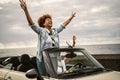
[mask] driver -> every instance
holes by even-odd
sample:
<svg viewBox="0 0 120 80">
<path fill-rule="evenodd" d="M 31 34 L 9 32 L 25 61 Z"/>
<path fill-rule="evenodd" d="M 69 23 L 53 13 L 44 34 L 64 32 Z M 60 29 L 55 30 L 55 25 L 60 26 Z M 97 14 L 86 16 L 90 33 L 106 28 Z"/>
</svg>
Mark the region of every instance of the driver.
<svg viewBox="0 0 120 80">
<path fill-rule="evenodd" d="M 65 65 L 70 62 L 70 59 L 76 57 L 76 54 L 72 52 L 67 54 L 66 54 L 62 60 L 58 62 L 58 67 L 57 72 L 59 73 L 67 71 L 66 70 L 66 66 Z"/>
<path fill-rule="evenodd" d="M 58 67 L 57 71 L 58 73 L 65 72 L 66 71 L 66 67 L 65 64 L 67 64 L 70 60 L 71 58 L 76 57 L 76 54 L 72 52 L 67 52 L 69 53 L 65 55 L 63 60 L 59 61 L 58 62 Z M 76 41 L 76 36 L 74 34 L 72 39 L 73 41 L 72 47 L 68 42 L 66 42 L 69 48 L 71 48 L 75 47 Z"/>
</svg>

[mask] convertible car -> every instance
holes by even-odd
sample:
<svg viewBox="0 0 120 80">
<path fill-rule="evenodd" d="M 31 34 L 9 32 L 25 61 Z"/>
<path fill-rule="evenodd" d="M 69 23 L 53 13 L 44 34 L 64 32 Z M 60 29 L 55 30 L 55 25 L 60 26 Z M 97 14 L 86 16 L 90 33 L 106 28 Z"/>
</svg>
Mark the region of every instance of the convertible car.
<svg viewBox="0 0 120 80">
<path fill-rule="evenodd" d="M 24 54 L 21 56 L 16 56 L 12 55 L 7 57 L 4 57 L 0 58 L 0 80 L 119 80 L 120 78 L 120 72 L 111 70 L 109 69 L 104 68 L 99 62 L 84 49 L 82 48 L 50 48 L 52 49 L 47 49 L 42 52 L 43 59 L 45 64 L 46 73 L 47 74 L 43 76 L 43 75 L 38 74 L 36 64 L 36 57 L 27 55 L 28 54 Z"/>
</svg>

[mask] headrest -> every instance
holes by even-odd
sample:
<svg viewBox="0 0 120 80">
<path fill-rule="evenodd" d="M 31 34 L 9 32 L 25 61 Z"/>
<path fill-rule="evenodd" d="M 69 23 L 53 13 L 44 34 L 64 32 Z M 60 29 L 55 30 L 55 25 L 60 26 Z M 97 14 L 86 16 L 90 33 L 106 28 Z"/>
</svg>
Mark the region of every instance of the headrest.
<svg viewBox="0 0 120 80">
<path fill-rule="evenodd" d="M 30 63 L 30 58 L 28 54 L 23 54 L 20 59 L 21 63 L 25 64 Z"/>
</svg>

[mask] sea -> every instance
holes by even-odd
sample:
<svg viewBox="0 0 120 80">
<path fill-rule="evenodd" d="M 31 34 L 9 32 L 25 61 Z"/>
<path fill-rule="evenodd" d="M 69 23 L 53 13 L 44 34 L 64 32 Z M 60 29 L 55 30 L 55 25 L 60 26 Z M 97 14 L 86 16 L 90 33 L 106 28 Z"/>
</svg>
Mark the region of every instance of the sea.
<svg viewBox="0 0 120 80">
<path fill-rule="evenodd" d="M 80 45 L 75 47 L 77 47 L 86 49 L 90 54 L 120 54 L 120 44 L 98 44 L 100 45 L 96 44 L 98 45 Z M 4 49 L 0 49 L 0 57 L 2 57 L 14 55 L 19 56 L 23 54 L 28 54 L 32 56 L 35 56 L 37 52 L 37 48 L 35 47 L 27 47 L 25 48 L 16 48 Z M 63 46 L 66 47 L 68 46 Z"/>
</svg>

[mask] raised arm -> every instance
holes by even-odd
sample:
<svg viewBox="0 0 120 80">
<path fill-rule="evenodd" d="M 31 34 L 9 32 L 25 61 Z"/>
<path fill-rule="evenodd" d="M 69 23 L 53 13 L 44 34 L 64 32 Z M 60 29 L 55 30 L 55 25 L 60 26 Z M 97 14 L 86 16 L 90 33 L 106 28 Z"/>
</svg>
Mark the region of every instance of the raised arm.
<svg viewBox="0 0 120 80">
<path fill-rule="evenodd" d="M 20 5 L 23 10 L 25 13 L 27 20 L 29 24 L 29 25 L 33 25 L 34 23 L 31 17 L 27 8 L 26 2 L 23 0 L 18 0 L 20 1 Z"/>
<path fill-rule="evenodd" d="M 73 36 L 73 42 L 72 47 L 75 47 L 76 41 L 76 36 Z"/>
<path fill-rule="evenodd" d="M 73 13 L 72 14 L 63 24 L 63 26 L 65 26 L 66 27 L 71 21 L 75 16 L 76 13 L 75 12 Z"/>
</svg>

